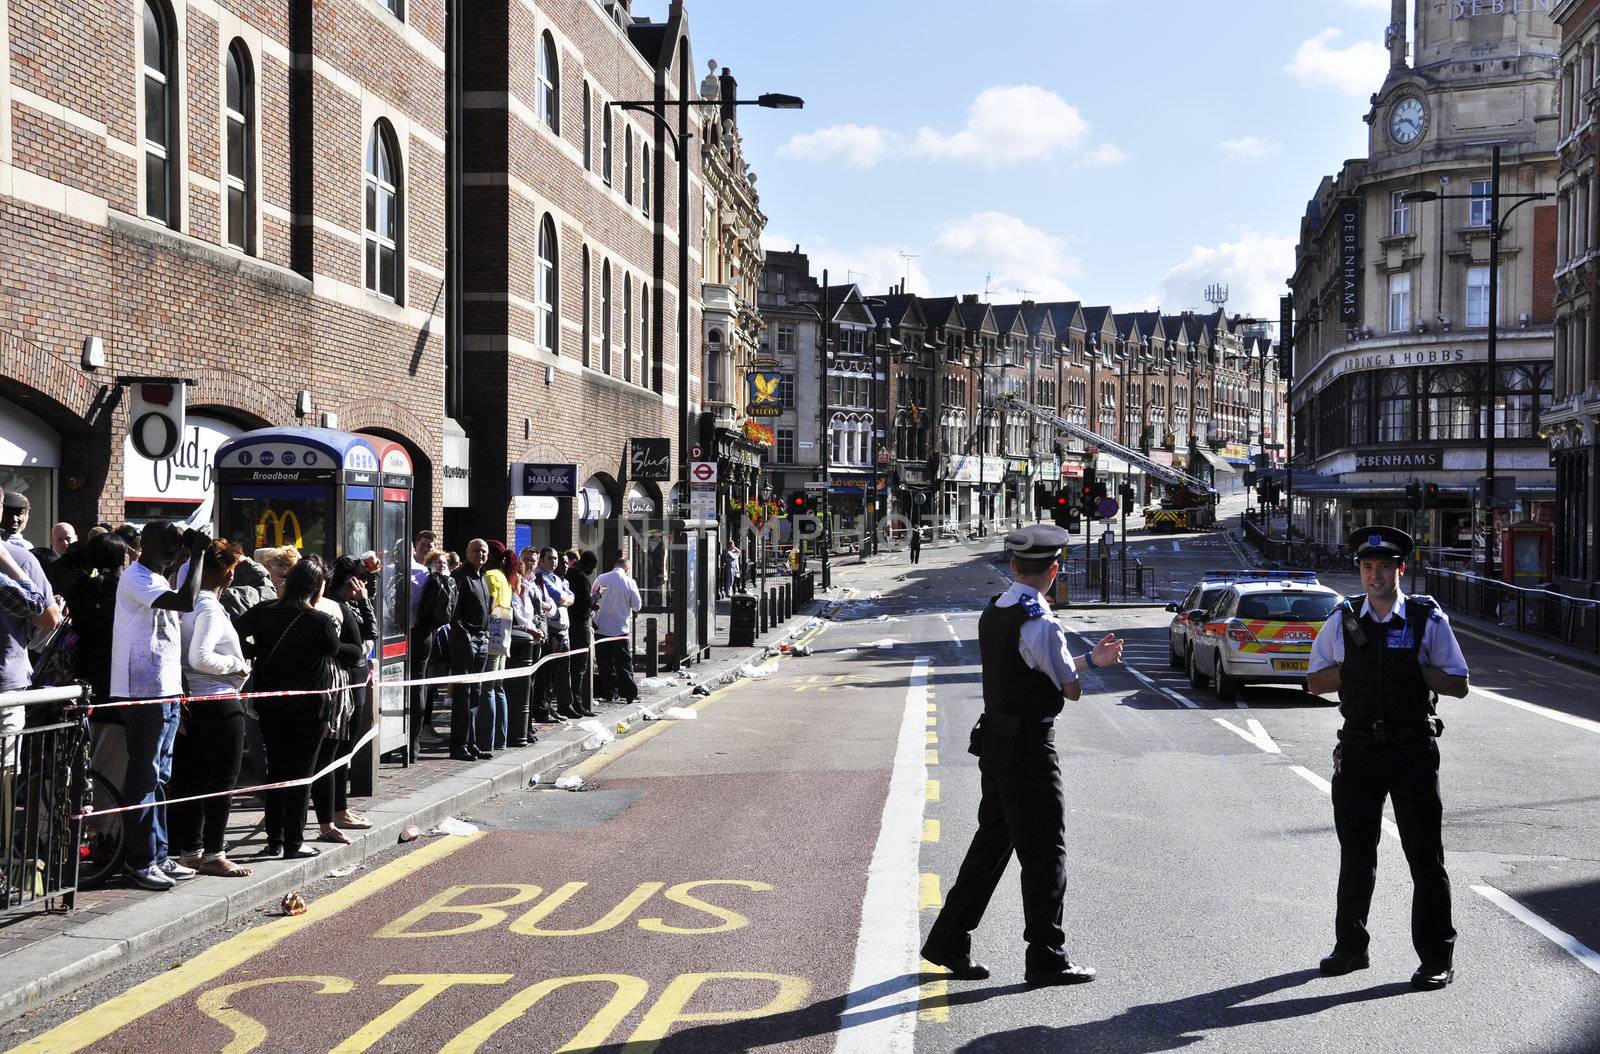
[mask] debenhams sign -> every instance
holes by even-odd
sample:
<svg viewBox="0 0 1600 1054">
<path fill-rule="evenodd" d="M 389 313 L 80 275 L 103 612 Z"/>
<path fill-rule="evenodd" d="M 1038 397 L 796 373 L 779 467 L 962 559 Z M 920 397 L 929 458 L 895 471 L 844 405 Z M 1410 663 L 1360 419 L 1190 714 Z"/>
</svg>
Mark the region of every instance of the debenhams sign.
<svg viewBox="0 0 1600 1054">
<path fill-rule="evenodd" d="M 1491 15 L 1517 14 L 1528 12 L 1551 14 L 1554 0 L 1450 0 L 1449 7 L 1451 19 L 1460 19 Z"/>
</svg>

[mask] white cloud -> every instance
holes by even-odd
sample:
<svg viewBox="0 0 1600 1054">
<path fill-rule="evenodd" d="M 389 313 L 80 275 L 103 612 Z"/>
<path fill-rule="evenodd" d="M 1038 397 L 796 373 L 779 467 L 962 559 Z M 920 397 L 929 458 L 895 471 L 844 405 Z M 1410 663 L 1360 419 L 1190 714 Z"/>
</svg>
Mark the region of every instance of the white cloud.
<svg viewBox="0 0 1600 1054">
<path fill-rule="evenodd" d="M 900 253 L 911 250 L 905 246 L 869 245 L 840 245 L 825 236 L 812 236 L 809 240 L 792 237 L 789 233 L 769 230 L 762 237 L 763 248 L 768 251 L 792 251 L 796 245 L 809 257 L 812 276 L 820 282 L 824 268 L 829 270 L 829 282 L 835 285 L 853 282 L 861 286 L 864 296 L 887 292 L 889 286 L 905 280 L 908 292 L 923 296 L 933 295 L 932 286 L 918 259 L 904 260 Z"/>
<path fill-rule="evenodd" d="M 1235 160 L 1259 160 L 1278 152 L 1278 143 L 1263 137 L 1255 136 L 1244 136 L 1219 142 L 1216 148 L 1218 154 L 1225 158 Z"/>
<path fill-rule="evenodd" d="M 887 156 L 891 136 L 883 129 L 872 125 L 841 124 L 795 135 L 779 149 L 780 155 L 805 160 L 821 162 L 837 161 L 854 168 L 871 168 Z"/>
<path fill-rule="evenodd" d="M 1129 155 L 1119 146 L 1109 143 L 1103 143 L 1095 146 L 1081 154 L 1076 163 L 1078 167 L 1086 167 L 1093 168 L 1113 166 L 1130 160 Z"/>
<path fill-rule="evenodd" d="M 1287 291 L 1286 282 L 1293 270 L 1295 238 L 1273 237 L 1247 230 L 1237 241 L 1210 246 L 1193 246 L 1186 258 L 1168 270 L 1159 282 L 1156 292 L 1147 302 L 1169 312 L 1187 309 L 1207 309 L 1203 291 L 1209 284 L 1221 284 L 1230 288 L 1228 311 L 1275 319 L 1279 297 Z"/>
<path fill-rule="evenodd" d="M 1309 87 L 1331 87 L 1345 94 L 1357 97 L 1369 95 L 1381 86 L 1388 67 L 1388 53 L 1379 43 L 1361 40 L 1341 48 L 1334 43 L 1342 36 L 1341 30 L 1329 28 L 1304 41 L 1284 69 L 1294 79 Z"/>
<path fill-rule="evenodd" d="M 926 127 L 918 130 L 913 149 L 934 159 L 973 162 L 992 168 L 1016 161 L 1046 158 L 1082 144 L 1090 127 L 1079 111 L 1054 92 L 1036 85 L 996 86 L 982 91 L 969 108 L 963 128 L 949 133 Z"/>
<path fill-rule="evenodd" d="M 1390 7 L 1390 0 L 1345 0 L 1346 6 L 1364 10 L 1387 11 Z"/>
<path fill-rule="evenodd" d="M 1027 290 L 1030 298 L 1038 300 L 1069 300 L 1078 298 L 1067 280 L 1082 269 L 1062 239 L 1027 224 L 1018 217 L 995 211 L 977 213 L 943 227 L 933 242 L 933 248 L 961 265 L 961 272 L 975 275 L 980 268 L 990 274 L 990 288 L 999 300 L 1013 299 L 1018 291 Z"/>
</svg>

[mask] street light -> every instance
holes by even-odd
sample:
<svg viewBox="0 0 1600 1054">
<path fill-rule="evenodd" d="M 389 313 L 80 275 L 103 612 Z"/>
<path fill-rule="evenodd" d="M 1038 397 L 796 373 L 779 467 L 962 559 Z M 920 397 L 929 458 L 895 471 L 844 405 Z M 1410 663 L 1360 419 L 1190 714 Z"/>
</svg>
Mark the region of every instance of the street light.
<svg viewBox="0 0 1600 1054">
<path fill-rule="evenodd" d="M 689 285 L 689 193 L 688 164 L 685 147 L 690 138 L 688 115 L 690 107 L 710 106 L 717 107 L 754 105 L 772 109 L 800 109 L 804 104 L 799 97 L 773 93 L 763 94 L 755 100 L 729 100 L 690 98 L 691 87 L 687 67 L 680 56 L 679 99 L 615 100 L 605 104 L 620 110 L 648 115 L 672 142 L 678 173 L 678 367 L 677 371 L 678 421 L 678 466 L 680 502 L 687 502 L 689 489 L 690 396 Z M 683 582 L 674 590 L 675 656 L 678 668 L 683 668 L 688 654 L 688 582 Z M 678 124 L 675 132 L 665 113 L 667 105 L 678 108 Z"/>
<path fill-rule="evenodd" d="M 1553 193 L 1541 192 L 1519 196 L 1502 215 L 1500 183 L 1501 167 L 1501 146 L 1496 144 L 1491 151 L 1490 208 L 1490 244 L 1486 356 L 1486 439 L 1485 492 L 1486 517 L 1483 577 L 1491 581 L 1496 575 L 1494 514 L 1495 508 L 1495 477 L 1497 373 L 1498 301 L 1500 246 L 1506 221 L 1522 205 L 1553 197 Z M 1468 194 L 1442 194 L 1437 191 L 1409 191 L 1401 195 L 1401 202 L 1412 203 L 1458 199 L 1481 200 L 1481 196 Z"/>
</svg>

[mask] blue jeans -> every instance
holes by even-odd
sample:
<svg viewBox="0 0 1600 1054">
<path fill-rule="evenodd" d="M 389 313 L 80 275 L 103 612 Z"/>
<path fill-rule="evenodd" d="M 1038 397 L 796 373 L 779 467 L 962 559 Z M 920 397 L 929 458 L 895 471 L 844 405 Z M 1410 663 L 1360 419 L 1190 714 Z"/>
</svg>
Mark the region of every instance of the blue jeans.
<svg viewBox="0 0 1600 1054">
<path fill-rule="evenodd" d="M 458 754 L 478 749 L 490 750 L 489 739 L 479 744 L 475 727 L 479 712 L 486 697 L 485 685 L 481 683 L 454 684 L 452 693 L 451 752 Z M 450 637 L 450 669 L 453 676 L 483 672 L 487 662 L 487 633 L 468 633 L 459 627 L 453 627 Z"/>
<path fill-rule="evenodd" d="M 179 723 L 179 703 L 165 703 L 130 707 L 121 711 L 127 745 L 128 761 L 122 789 L 123 804 L 149 806 L 123 813 L 126 848 L 126 863 L 137 870 L 166 859 L 168 852 L 165 788 L 171 777 L 173 751 Z"/>
<path fill-rule="evenodd" d="M 489 682 L 483 685 L 483 698 L 477 714 L 475 735 L 478 748 L 485 751 L 506 749 L 509 732 L 509 712 L 506 682 L 502 680 Z M 490 671 L 506 669 L 507 656 L 487 656 L 485 669 Z"/>
</svg>

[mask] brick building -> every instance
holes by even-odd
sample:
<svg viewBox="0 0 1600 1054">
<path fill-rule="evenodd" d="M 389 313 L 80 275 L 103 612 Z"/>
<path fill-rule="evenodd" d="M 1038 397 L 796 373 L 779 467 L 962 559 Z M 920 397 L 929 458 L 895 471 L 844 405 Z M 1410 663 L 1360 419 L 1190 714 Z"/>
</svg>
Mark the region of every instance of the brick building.
<svg viewBox="0 0 1600 1054">
<path fill-rule="evenodd" d="M 416 523 L 435 522 L 440 496 L 445 150 L 444 8 L 441 0 L 313 0 L 236 4 L 228 0 L 141 0 L 128 4 L 9 0 L 0 15 L 0 210 L 0 459 L 0 486 L 26 490 L 35 508 L 29 539 L 41 543 L 53 519 L 88 523 L 182 515 L 204 502 L 209 485 L 206 457 L 224 437 L 255 426 L 329 424 L 398 441 L 418 469 Z M 166 471 L 126 446 L 127 408 L 117 375 L 188 377 L 189 438 Z"/>
</svg>

